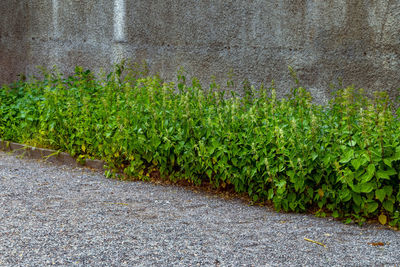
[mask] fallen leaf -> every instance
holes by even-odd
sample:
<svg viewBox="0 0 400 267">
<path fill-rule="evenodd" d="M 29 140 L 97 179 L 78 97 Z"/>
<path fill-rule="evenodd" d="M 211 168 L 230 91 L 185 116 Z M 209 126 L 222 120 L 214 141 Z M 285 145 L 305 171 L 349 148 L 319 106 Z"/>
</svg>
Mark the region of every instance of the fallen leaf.
<svg viewBox="0 0 400 267">
<path fill-rule="evenodd" d="M 324 191 L 322 189 L 318 189 L 318 194 L 320 197 L 321 199 L 324 195 Z"/>
<path fill-rule="evenodd" d="M 387 219 L 386 215 L 382 214 L 380 215 L 379 215 L 378 219 L 381 224 L 384 225 L 386 224 L 387 220 Z"/>
<path fill-rule="evenodd" d="M 311 242 L 317 244 L 326 248 L 326 245 L 317 241 L 312 240 L 307 238 L 304 238 L 305 241 Z"/>
<path fill-rule="evenodd" d="M 382 242 L 370 242 L 367 244 L 374 246 L 383 246 L 386 245 Z"/>
</svg>

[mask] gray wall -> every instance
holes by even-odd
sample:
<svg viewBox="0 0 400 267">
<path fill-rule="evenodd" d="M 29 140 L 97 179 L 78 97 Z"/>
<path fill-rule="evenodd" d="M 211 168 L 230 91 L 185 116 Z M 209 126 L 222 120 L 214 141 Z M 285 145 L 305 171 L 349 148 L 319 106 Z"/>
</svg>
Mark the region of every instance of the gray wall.
<svg viewBox="0 0 400 267">
<path fill-rule="evenodd" d="M 392 96 L 398 94 L 396 89 L 400 87 L 400 0 L 394 0 L 280 0 L 218 0 L 90 0 L 85 1 L 71 0 L 0 0 L 0 83 L 14 81 L 18 73 L 34 73 L 36 65 L 59 66 L 60 70 L 69 73 L 76 64 L 96 70 L 107 69 L 112 63 L 124 58 L 148 62 L 153 73 L 158 72 L 164 78 L 174 80 L 178 67 L 182 66 L 187 70 L 189 78 L 193 74 L 204 81 L 209 81 L 211 75 L 215 75 L 218 81 L 225 83 L 229 69 L 233 70 L 238 81 L 248 78 L 252 83 L 269 82 L 274 79 L 281 96 L 294 84 L 286 67 L 290 64 L 297 72 L 302 84 L 310 88 L 314 96 L 323 103 L 329 95 L 329 84 L 342 77 L 345 85 L 352 84 L 369 89 L 389 90 Z"/>
</svg>

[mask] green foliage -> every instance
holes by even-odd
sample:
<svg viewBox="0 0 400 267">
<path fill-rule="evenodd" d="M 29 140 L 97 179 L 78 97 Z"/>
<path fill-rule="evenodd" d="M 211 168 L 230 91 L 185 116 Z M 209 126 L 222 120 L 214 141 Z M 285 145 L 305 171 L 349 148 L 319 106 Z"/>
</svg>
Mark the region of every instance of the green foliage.
<svg viewBox="0 0 400 267">
<path fill-rule="evenodd" d="M 55 71 L 43 73 L 43 78 L 17 82 L 0 90 L 0 135 L 2 139 L 65 151 L 81 159 L 92 157 L 106 160 L 111 168 L 106 174 L 113 177 L 113 170 L 122 169 L 126 175 L 145 179 L 155 169 L 164 177 L 173 180 L 185 179 L 196 184 L 207 181 L 216 187 L 233 186 L 237 192 L 246 193 L 255 201 L 271 201 L 277 210 L 301 212 L 317 208 L 320 216 L 330 215 L 361 223 L 369 218 L 377 218 L 386 224 L 386 216 L 391 225 L 400 225 L 400 185 L 399 180 L 400 162 L 399 119 L 393 115 L 387 95 L 383 93 L 376 93 L 373 99 L 367 98 L 362 91 L 350 87 L 338 90 L 329 105 L 324 107 L 314 104 L 308 91 L 297 84 L 287 99 L 277 99 L 274 87 L 256 89 L 247 82 L 242 83 L 246 96 L 225 98 L 219 87 L 214 81 L 207 90 L 202 88 L 198 80 L 194 79 L 189 87 L 183 70 L 179 71 L 177 84 L 163 82 L 160 78 L 147 76 L 148 70 L 144 67 L 127 68 L 124 64 L 117 64 L 114 71 L 104 78 L 96 78 L 90 71 L 77 67 L 74 75 L 65 78 Z"/>
</svg>

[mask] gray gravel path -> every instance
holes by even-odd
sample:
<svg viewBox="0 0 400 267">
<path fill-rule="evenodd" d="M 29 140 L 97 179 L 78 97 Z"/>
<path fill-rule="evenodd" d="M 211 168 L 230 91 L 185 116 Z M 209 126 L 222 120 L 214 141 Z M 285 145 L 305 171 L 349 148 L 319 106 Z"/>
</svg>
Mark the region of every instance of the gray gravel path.
<svg viewBox="0 0 400 267">
<path fill-rule="evenodd" d="M 328 218 L 322 219 L 310 215 L 277 213 L 265 207 L 248 206 L 240 200 L 226 200 L 203 193 L 196 193 L 183 188 L 139 182 L 124 182 L 107 179 L 101 174 L 85 169 L 74 168 L 20 158 L 0 152 L 0 266 L 42 266 L 46 265 L 87 266 L 286 266 L 302 265 L 309 266 L 345 265 L 374 266 L 379 265 L 400 266 L 400 233 L 377 226 L 364 226 L 346 225 Z M 325 244 L 326 248 L 303 239 L 308 238 Z M 385 246 L 371 246 L 370 242 L 383 242 Z"/>
</svg>

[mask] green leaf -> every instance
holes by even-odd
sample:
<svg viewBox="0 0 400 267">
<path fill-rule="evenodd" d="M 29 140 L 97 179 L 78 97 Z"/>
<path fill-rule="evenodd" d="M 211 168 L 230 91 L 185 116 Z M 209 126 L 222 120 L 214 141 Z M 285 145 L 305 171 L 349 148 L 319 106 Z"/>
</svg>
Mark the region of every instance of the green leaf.
<svg viewBox="0 0 400 267">
<path fill-rule="evenodd" d="M 384 163 L 388 166 L 392 168 L 392 159 L 385 158 L 384 161 Z"/>
<path fill-rule="evenodd" d="M 268 191 L 268 199 L 271 200 L 274 196 L 274 191 L 271 187 Z"/>
<path fill-rule="evenodd" d="M 356 170 L 360 169 L 359 168 L 363 163 L 363 158 L 359 158 L 351 160 L 351 163 L 352 165 L 355 169 Z"/>
<path fill-rule="evenodd" d="M 353 193 L 353 202 L 358 206 L 360 206 L 362 201 L 360 194 L 357 193 Z"/>
<path fill-rule="evenodd" d="M 375 191 L 375 193 L 376 199 L 377 199 L 381 202 L 383 202 L 384 198 L 385 200 L 386 195 L 386 191 L 383 189 L 379 189 Z"/>
<path fill-rule="evenodd" d="M 398 146 L 397 148 L 396 146 L 396 151 L 394 157 L 393 155 L 393 160 L 398 161 L 396 160 L 400 160 L 400 146 Z"/>
<path fill-rule="evenodd" d="M 339 196 L 342 201 L 346 202 L 350 200 L 351 198 L 351 193 L 350 195 L 351 191 L 349 189 L 345 188 L 346 189 L 342 189 L 339 193 Z"/>
<path fill-rule="evenodd" d="M 377 177 L 383 179 L 390 179 L 388 174 L 381 170 L 378 170 L 376 174 Z"/>
<path fill-rule="evenodd" d="M 364 193 L 370 193 L 374 188 L 373 184 L 371 183 L 364 183 L 366 184 L 361 184 L 360 189 L 361 192 Z"/>
<path fill-rule="evenodd" d="M 292 193 L 288 194 L 287 198 L 289 202 L 289 207 L 295 207 L 291 209 L 295 210 L 294 209 L 296 206 L 297 208 L 297 203 L 295 203 L 296 198 L 296 194 L 295 193 Z"/>
<path fill-rule="evenodd" d="M 284 211 L 288 211 L 289 209 L 289 203 L 287 199 L 282 199 L 281 201 L 282 207 Z"/>
<path fill-rule="evenodd" d="M 397 174 L 397 173 L 394 169 L 391 169 L 387 170 L 378 170 L 376 174 L 378 178 L 385 179 L 390 179 L 390 176 Z"/>
<path fill-rule="evenodd" d="M 314 161 L 318 156 L 318 154 L 317 153 L 313 151 L 311 154 L 312 160 Z"/>
<path fill-rule="evenodd" d="M 348 145 L 352 147 L 356 145 L 356 142 L 353 140 L 352 140 L 348 142 Z"/>
<path fill-rule="evenodd" d="M 361 188 L 360 184 L 353 185 L 353 183 L 348 183 L 349 187 L 351 188 L 353 192 L 358 193 L 360 193 L 360 186 Z"/>
<path fill-rule="evenodd" d="M 322 159 L 322 163 L 323 162 L 325 166 L 329 166 L 331 163 L 331 156 L 332 155 L 329 154 L 325 155 L 326 156 Z"/>
<path fill-rule="evenodd" d="M 379 204 L 376 202 L 375 201 L 367 203 L 367 209 L 368 213 L 373 213 L 378 208 Z"/>
<path fill-rule="evenodd" d="M 390 197 L 392 194 L 393 190 L 392 186 L 386 185 L 388 186 L 384 186 L 383 190 L 385 191 L 386 195 Z"/>
<path fill-rule="evenodd" d="M 231 159 L 233 166 L 238 166 L 238 160 L 236 158 L 233 158 Z"/>
<path fill-rule="evenodd" d="M 349 224 L 352 223 L 352 219 L 351 218 L 347 218 L 344 222 L 345 224 Z"/>
<path fill-rule="evenodd" d="M 337 210 L 335 210 L 334 212 L 333 210 L 332 217 L 337 218 L 340 216 Z"/>
<path fill-rule="evenodd" d="M 281 180 L 276 184 L 277 186 L 277 187 L 281 188 L 286 186 L 286 181 L 285 180 Z"/>
<path fill-rule="evenodd" d="M 393 202 L 389 200 L 387 200 L 383 202 L 383 207 L 388 211 L 392 213 L 393 211 Z"/>
<path fill-rule="evenodd" d="M 346 163 L 350 161 L 354 156 L 354 151 L 352 150 L 348 150 L 341 159 L 340 162 L 341 163 Z"/>
<path fill-rule="evenodd" d="M 293 178 L 295 174 L 296 173 L 292 170 L 288 170 L 287 172 L 286 170 L 286 174 L 290 177 Z"/>
<path fill-rule="evenodd" d="M 373 164 L 369 164 L 367 168 L 366 172 L 361 178 L 363 182 L 367 182 L 371 180 L 374 176 L 375 172 L 375 165 Z"/>
<path fill-rule="evenodd" d="M 313 190 L 314 191 L 310 186 L 307 190 L 307 194 L 311 197 L 313 197 L 313 192 L 314 194 Z"/>
</svg>

